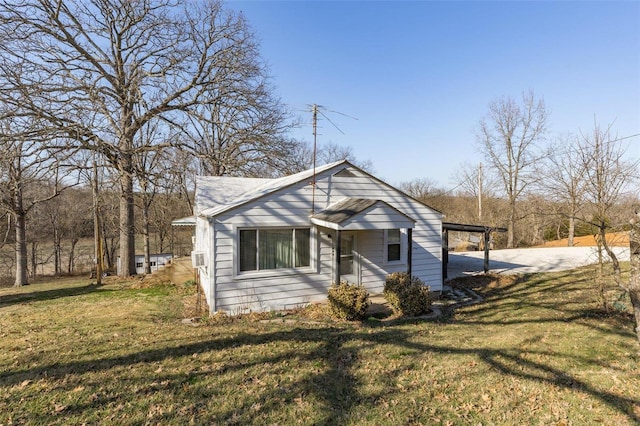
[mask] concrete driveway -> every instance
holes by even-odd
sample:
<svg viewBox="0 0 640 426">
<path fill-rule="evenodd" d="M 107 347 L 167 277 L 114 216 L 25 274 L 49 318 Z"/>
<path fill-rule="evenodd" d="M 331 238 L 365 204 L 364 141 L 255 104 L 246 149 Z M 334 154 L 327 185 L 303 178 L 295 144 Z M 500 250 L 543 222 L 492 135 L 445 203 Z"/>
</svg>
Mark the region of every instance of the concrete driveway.
<svg viewBox="0 0 640 426">
<path fill-rule="evenodd" d="M 506 249 L 490 251 L 489 260 L 490 272 L 508 274 L 561 271 L 573 269 L 585 265 L 596 263 L 598 259 L 596 247 L 552 247 L 548 248 Z M 452 278 L 482 273 L 484 254 L 481 250 L 474 252 L 449 252 L 448 278 Z M 629 248 L 619 247 L 612 248 L 620 260 L 629 260 Z M 605 252 L 605 259 L 609 259 Z"/>
</svg>

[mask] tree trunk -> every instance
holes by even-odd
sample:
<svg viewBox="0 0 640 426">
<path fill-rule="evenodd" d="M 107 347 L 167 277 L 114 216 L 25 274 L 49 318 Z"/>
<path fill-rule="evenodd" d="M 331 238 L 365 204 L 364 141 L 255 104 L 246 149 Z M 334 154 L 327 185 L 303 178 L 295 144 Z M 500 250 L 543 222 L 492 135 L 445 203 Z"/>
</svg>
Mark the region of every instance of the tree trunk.
<svg viewBox="0 0 640 426">
<path fill-rule="evenodd" d="M 102 285 L 103 265 L 102 246 L 102 242 L 100 221 L 99 188 L 99 182 L 97 164 L 94 158 L 93 169 L 92 192 L 94 228 L 94 244 L 96 285 Z"/>
<path fill-rule="evenodd" d="M 116 239 L 112 237 L 110 240 L 110 248 L 108 242 L 106 238 L 103 238 L 105 246 L 104 252 L 107 262 L 107 268 L 111 270 L 114 268 L 114 262 L 117 250 L 118 250 L 117 243 Z"/>
<path fill-rule="evenodd" d="M 54 224 L 53 234 L 54 250 L 54 275 L 57 276 L 61 275 L 61 246 L 60 235 L 59 231 Z"/>
<path fill-rule="evenodd" d="M 163 253 L 164 251 L 164 242 L 166 238 L 166 234 L 162 230 L 157 234 L 158 236 L 158 243 L 157 252 L 159 253 Z"/>
<path fill-rule="evenodd" d="M 23 212 L 19 214 L 15 214 L 15 229 L 16 239 L 15 244 L 16 266 L 16 274 L 14 287 L 19 287 L 28 284 L 28 278 L 27 267 L 28 263 L 26 237 L 26 216 Z M 19 204 L 20 204 L 19 210 L 22 210 L 22 201 L 20 196 Z"/>
<path fill-rule="evenodd" d="M 102 232 L 101 233 L 103 241 L 103 255 L 105 256 L 106 266 L 107 269 L 113 269 L 113 260 L 115 253 L 115 249 L 114 247 L 115 243 L 113 238 L 107 238 L 107 227 L 104 218 L 99 223 L 101 223 Z M 111 246 L 109 241 L 109 240 L 111 240 Z"/>
<path fill-rule="evenodd" d="M 35 278 L 37 273 L 38 257 L 37 259 L 38 249 L 38 244 L 36 241 L 32 241 L 31 244 L 31 254 L 32 278 Z"/>
<path fill-rule="evenodd" d="M 636 212 L 634 217 L 631 221 L 632 226 L 629 233 L 630 257 L 630 274 L 629 287 L 628 289 L 635 316 L 636 328 L 635 328 L 638 340 L 640 344 L 640 212 Z"/>
<path fill-rule="evenodd" d="M 79 240 L 77 238 L 73 238 L 71 241 L 71 245 L 69 253 L 68 270 L 68 274 L 71 275 L 74 273 L 75 269 L 75 248 Z"/>
<path fill-rule="evenodd" d="M 143 200 L 142 216 L 143 222 L 143 234 L 144 256 L 144 268 L 145 274 L 151 274 L 150 248 L 149 223 L 149 209 L 147 201 Z"/>
<path fill-rule="evenodd" d="M 624 288 L 622 283 L 620 263 L 616 255 L 613 251 L 609 246 L 606 240 L 606 234 L 604 228 L 602 231 L 602 243 L 605 250 L 611 260 L 614 273 L 614 279 L 616 283 L 619 287 Z"/>
<path fill-rule="evenodd" d="M 597 245 L 598 255 L 597 284 L 598 294 L 598 298 L 602 308 L 605 312 L 609 312 L 609 308 L 606 296 L 605 288 L 604 271 L 603 243 L 603 237 L 601 231 L 595 236 Z"/>
<path fill-rule="evenodd" d="M 511 212 L 508 219 L 507 242 L 507 248 L 514 248 L 514 238 L 515 216 L 513 212 Z"/>
<path fill-rule="evenodd" d="M 575 218 L 573 215 L 569 217 L 568 242 L 568 246 L 570 247 L 574 247 L 575 225 Z"/>
<path fill-rule="evenodd" d="M 135 248 L 134 197 L 131 158 L 130 154 L 123 154 L 121 174 L 120 179 L 121 185 L 120 208 L 120 265 L 121 267 L 120 276 L 127 277 L 135 274 Z"/>
</svg>

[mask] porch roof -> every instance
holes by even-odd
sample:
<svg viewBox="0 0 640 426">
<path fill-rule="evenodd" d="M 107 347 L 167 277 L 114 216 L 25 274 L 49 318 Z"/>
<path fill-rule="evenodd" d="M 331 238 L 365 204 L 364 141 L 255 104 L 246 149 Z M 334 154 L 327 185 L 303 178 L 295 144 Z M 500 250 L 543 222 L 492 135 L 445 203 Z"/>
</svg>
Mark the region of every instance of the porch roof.
<svg viewBox="0 0 640 426">
<path fill-rule="evenodd" d="M 328 206 L 323 210 L 311 216 L 311 222 L 316 225 L 336 230 L 362 230 L 383 229 L 406 228 L 413 228 L 416 221 L 384 201 L 372 199 L 352 198 L 346 198 Z"/>
<path fill-rule="evenodd" d="M 173 220 L 171 223 L 172 226 L 195 226 L 196 224 L 196 217 L 194 216 L 187 216 L 189 217 L 185 217 Z"/>
</svg>

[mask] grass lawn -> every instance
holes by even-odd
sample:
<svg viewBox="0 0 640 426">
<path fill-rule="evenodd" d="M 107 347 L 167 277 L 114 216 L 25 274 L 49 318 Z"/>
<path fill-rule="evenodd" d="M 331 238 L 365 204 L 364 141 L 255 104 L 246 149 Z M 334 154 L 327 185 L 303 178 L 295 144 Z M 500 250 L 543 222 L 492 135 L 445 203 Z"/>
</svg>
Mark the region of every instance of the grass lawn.
<svg viewBox="0 0 640 426">
<path fill-rule="evenodd" d="M 592 269 L 587 268 L 571 272 L 533 275 L 516 280 L 476 280 L 472 285 L 487 298 L 483 303 L 462 308 L 441 321 L 412 320 L 387 324 L 372 319 L 361 324 L 304 321 L 252 322 L 247 319 L 186 325 L 181 322 L 184 296 L 194 290 L 165 285 L 142 289 L 116 281 L 98 288 L 83 280 L 61 280 L 15 289 L 0 289 L 0 425 L 19 424 L 209 424 L 398 425 L 437 424 L 628 425 L 640 423 L 640 348 L 633 332 L 632 316 L 622 313 L 603 317 L 596 308 Z"/>
</svg>

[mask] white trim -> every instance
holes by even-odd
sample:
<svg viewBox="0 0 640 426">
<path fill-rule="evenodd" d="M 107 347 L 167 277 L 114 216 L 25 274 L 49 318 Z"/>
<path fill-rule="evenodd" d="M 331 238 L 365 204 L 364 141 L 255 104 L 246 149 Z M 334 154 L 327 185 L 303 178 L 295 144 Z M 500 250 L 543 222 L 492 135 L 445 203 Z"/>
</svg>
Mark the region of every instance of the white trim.
<svg viewBox="0 0 640 426">
<path fill-rule="evenodd" d="M 297 275 L 318 273 L 317 234 L 316 227 L 307 223 L 295 225 L 273 224 L 265 224 L 261 225 L 251 224 L 234 224 L 232 228 L 233 235 L 232 262 L 234 280 L 242 280 L 258 278 L 273 277 L 289 275 Z M 287 268 L 260 270 L 240 271 L 239 256 L 240 245 L 239 238 L 239 230 L 253 229 L 257 230 L 266 229 L 310 229 L 309 242 L 309 266 Z"/>
<path fill-rule="evenodd" d="M 343 279 L 351 283 L 359 285 L 361 282 L 361 257 L 360 253 L 358 249 L 358 236 L 359 232 L 355 231 L 342 231 L 341 238 L 351 237 L 352 239 L 351 255 L 353 259 L 353 269 L 351 274 L 340 274 L 341 282 Z M 337 265 L 333 265 L 334 269 Z"/>
<path fill-rule="evenodd" d="M 398 228 L 391 228 L 400 230 L 400 259 L 395 261 L 389 261 L 388 258 L 388 233 L 389 229 L 385 229 L 383 233 L 383 258 L 382 260 L 384 265 L 405 265 L 407 262 L 407 240 L 408 238 L 406 229 Z"/>
<path fill-rule="evenodd" d="M 216 238 L 217 238 L 215 226 L 215 221 L 208 218 L 206 220 L 208 228 L 206 235 L 207 237 L 206 245 L 208 246 L 209 251 L 212 255 L 208 257 L 208 265 L 204 269 L 204 273 L 208 280 L 211 301 L 209 302 L 210 308 L 216 313 L 218 309 L 216 289 L 217 282 L 216 271 L 216 258 L 217 254 L 216 249 Z"/>
<path fill-rule="evenodd" d="M 334 223 L 323 220 L 317 219 L 312 217 L 310 220 L 312 224 L 323 227 L 328 229 L 337 230 L 341 229 L 339 224 Z"/>
</svg>

